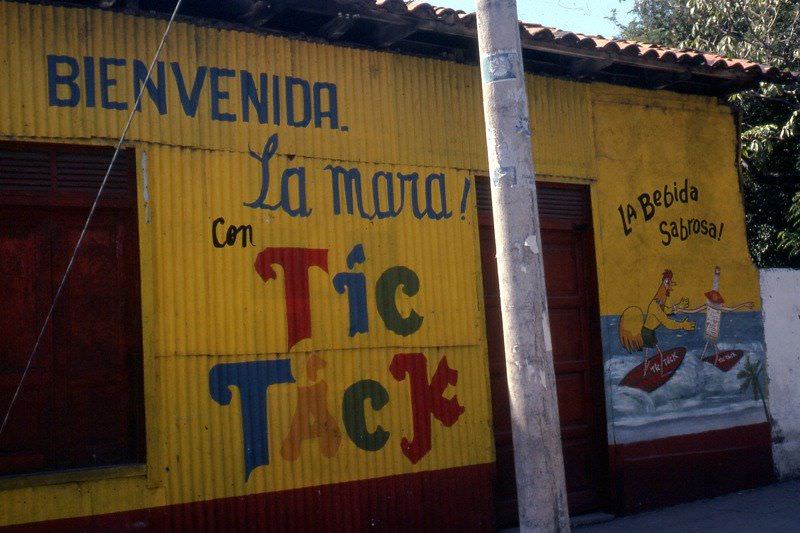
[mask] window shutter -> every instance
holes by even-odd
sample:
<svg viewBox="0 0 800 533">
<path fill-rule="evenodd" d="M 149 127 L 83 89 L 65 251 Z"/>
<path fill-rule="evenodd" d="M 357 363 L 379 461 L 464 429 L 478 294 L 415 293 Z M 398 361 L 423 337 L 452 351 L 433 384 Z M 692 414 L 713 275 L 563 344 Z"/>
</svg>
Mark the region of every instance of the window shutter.
<svg viewBox="0 0 800 533">
<path fill-rule="evenodd" d="M 0 475 L 140 462 L 144 457 L 141 324 L 138 266 L 138 241 L 136 217 L 134 151 L 121 151 L 83 245 L 11 415 L 9 425 L 0 443 Z M 0 407 L 5 408 L 13 395 L 65 267 L 113 154 L 111 148 L 0 142 L 0 270 L 5 308 L 0 315 L 0 330 L 14 334 L 0 335 Z"/>
</svg>

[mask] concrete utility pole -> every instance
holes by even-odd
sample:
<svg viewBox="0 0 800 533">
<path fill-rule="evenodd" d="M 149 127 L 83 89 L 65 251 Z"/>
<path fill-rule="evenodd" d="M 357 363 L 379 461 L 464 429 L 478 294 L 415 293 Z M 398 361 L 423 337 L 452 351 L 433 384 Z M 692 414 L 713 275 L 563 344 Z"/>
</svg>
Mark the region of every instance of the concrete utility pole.
<svg viewBox="0 0 800 533">
<path fill-rule="evenodd" d="M 510 400 L 520 531 L 569 531 L 569 523 L 546 294 L 531 145 L 531 135 L 521 50 L 520 33 L 515 0 L 477 0 L 477 22 L 493 212 L 507 373 Z"/>
</svg>

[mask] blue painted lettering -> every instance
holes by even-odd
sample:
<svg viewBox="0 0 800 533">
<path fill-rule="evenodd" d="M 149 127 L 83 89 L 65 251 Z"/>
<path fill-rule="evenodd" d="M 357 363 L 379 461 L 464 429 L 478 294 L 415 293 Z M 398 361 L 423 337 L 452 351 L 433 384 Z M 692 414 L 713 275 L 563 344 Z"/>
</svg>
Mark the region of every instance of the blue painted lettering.
<svg viewBox="0 0 800 533">
<path fill-rule="evenodd" d="M 250 149 L 250 156 L 259 161 L 261 168 L 261 192 L 255 201 L 243 204 L 247 207 L 259 209 L 276 210 L 281 209 L 290 216 L 308 217 L 312 210 L 307 207 L 306 178 L 305 166 L 288 168 L 283 171 L 281 181 L 280 200 L 274 204 L 266 203 L 270 186 L 270 177 L 269 162 L 278 149 L 278 139 L 277 134 L 273 134 L 266 142 L 260 155 Z M 291 184 L 296 184 L 296 190 L 297 206 L 293 206 Z"/>
<path fill-rule="evenodd" d="M 177 62 L 172 62 L 171 67 L 175 80 L 183 110 L 188 117 L 195 117 L 198 108 L 200 96 L 208 68 L 204 66 L 197 67 L 195 78 L 192 85 L 191 93 L 187 92 L 186 85 L 181 71 L 180 66 Z"/>
<path fill-rule="evenodd" d="M 169 111 L 168 91 L 176 90 L 184 116 L 196 118 L 205 83 L 209 77 L 210 93 L 208 98 L 211 120 L 230 122 L 241 120 L 247 123 L 257 118 L 259 124 L 286 125 L 305 128 L 312 124 L 317 128 L 347 131 L 340 123 L 337 85 L 330 82 L 312 82 L 295 76 L 283 76 L 217 67 L 197 66 L 193 77 L 185 71 L 177 61 L 168 63 L 172 74 L 168 80 L 166 64 L 158 61 L 151 76 L 147 77 L 148 63 L 135 59 L 85 56 L 81 59 L 65 55 L 49 54 L 47 58 L 48 105 L 59 107 L 76 107 L 83 96 L 85 107 L 92 108 L 97 105 L 97 89 L 101 107 L 112 110 L 127 110 L 144 86 L 143 96 L 147 96 L 160 115 L 167 115 Z M 236 113 L 232 105 L 241 106 L 241 115 Z M 140 101 L 135 110 L 141 111 L 144 104 Z M 241 98 L 235 104 L 231 94 Z M 125 89 L 119 85 L 124 80 Z M 167 86 L 174 83 L 174 89 Z"/>
<path fill-rule="evenodd" d="M 128 105 L 126 102 L 112 101 L 109 94 L 109 90 L 113 87 L 117 85 L 117 80 L 110 76 L 109 67 L 122 67 L 126 65 L 126 59 L 101 57 L 99 61 L 100 92 L 101 96 L 101 104 L 103 108 L 115 110 L 128 110 Z"/>
<path fill-rule="evenodd" d="M 165 115 L 167 111 L 166 80 L 164 62 L 157 61 L 155 72 L 145 84 L 145 89 L 151 100 L 155 103 L 160 115 Z M 134 59 L 133 64 L 134 83 L 133 85 L 134 95 L 138 95 L 142 85 L 147 77 L 147 71 L 148 67 L 142 62 Z M 141 99 L 136 109 L 141 112 Z M 157 81 L 157 83 L 153 81 L 153 76 Z"/>
<path fill-rule="evenodd" d="M 296 127 L 307 127 L 311 119 L 311 99 L 309 82 L 303 79 L 294 77 L 287 77 L 285 82 L 286 100 L 287 124 Z M 302 118 L 297 118 L 295 101 L 296 93 L 295 88 L 300 87 L 301 96 L 302 114 Z"/>
<path fill-rule="evenodd" d="M 232 399 L 231 386 L 239 389 L 245 463 L 245 482 L 256 467 L 269 464 L 268 431 L 268 389 L 270 385 L 295 382 L 291 372 L 290 359 L 217 364 L 209 371 L 209 385 L 211 398 L 219 404 L 225 406 L 230 404 Z"/>
<path fill-rule="evenodd" d="M 267 75 L 263 73 L 259 75 L 260 94 L 256 87 L 253 76 L 246 70 L 240 71 L 241 85 L 242 120 L 249 123 L 250 111 L 251 102 L 258 116 L 259 123 L 263 124 L 267 123 L 267 97 L 268 93 L 267 88 Z"/>
<path fill-rule="evenodd" d="M 49 105 L 61 107 L 74 107 L 80 102 L 80 89 L 78 85 L 75 81 L 79 75 L 79 66 L 77 61 L 72 57 L 60 55 L 47 55 L 48 73 L 48 83 Z M 66 87 L 68 91 L 68 96 L 64 98 L 59 97 L 58 90 L 59 86 Z M 69 69 L 68 74 L 59 74 L 59 65 L 66 65 Z"/>
<path fill-rule="evenodd" d="M 328 118 L 330 122 L 330 129 L 339 129 L 338 118 L 338 110 L 337 93 L 336 85 L 331 83 L 316 82 L 313 87 L 314 99 L 314 115 L 315 127 L 319 128 L 322 127 L 322 122 L 323 118 Z M 322 104 L 322 96 L 323 90 L 327 95 L 327 108 L 323 111 Z"/>
<path fill-rule="evenodd" d="M 224 121 L 231 122 L 236 121 L 236 115 L 231 113 L 220 112 L 220 101 L 229 99 L 229 92 L 220 89 L 220 78 L 229 78 L 235 76 L 235 71 L 230 69 L 212 67 L 210 70 L 211 100 L 211 116 L 212 120 Z"/>
<path fill-rule="evenodd" d="M 337 215 L 341 214 L 341 205 L 340 182 L 343 186 L 344 190 L 346 208 L 349 215 L 353 215 L 354 199 L 354 195 L 357 202 L 360 217 L 370 220 L 376 217 L 374 213 L 368 213 L 364 210 L 362 194 L 361 174 L 357 168 L 352 168 L 347 170 L 340 166 L 327 165 L 325 169 L 331 172 L 332 187 L 334 214 Z M 342 175 L 342 180 L 338 179 Z"/>
<path fill-rule="evenodd" d="M 367 333 L 369 329 L 367 307 L 366 278 L 365 273 L 343 272 L 336 274 L 333 278 L 333 285 L 337 293 L 342 294 L 347 290 L 349 307 L 349 336 L 353 337 L 358 333 Z M 356 244 L 347 257 L 347 267 L 352 270 L 358 264 L 363 264 L 366 258 L 362 244 Z"/>
<path fill-rule="evenodd" d="M 426 205 L 425 212 L 429 218 L 435 220 L 451 218 L 452 212 L 447 210 L 446 199 L 445 176 L 443 173 L 432 173 L 426 178 L 425 187 Z M 439 212 L 433 207 L 433 187 L 435 183 L 439 191 Z"/>
<path fill-rule="evenodd" d="M 273 97 L 273 124 L 277 126 L 281 124 L 281 114 L 280 81 L 280 77 L 276 75 L 272 75 Z"/>
<path fill-rule="evenodd" d="M 86 107 L 92 108 L 96 106 L 95 87 L 95 76 L 94 61 L 92 57 L 84 57 L 84 82 L 86 94 L 85 97 L 85 103 Z"/>
<path fill-rule="evenodd" d="M 394 203 L 394 190 L 392 173 L 388 172 L 378 171 L 373 175 L 372 182 L 373 201 L 377 218 L 381 219 L 385 218 L 394 217 L 399 214 L 399 210 L 396 210 Z M 381 205 L 381 185 L 382 181 L 385 186 L 386 208 L 384 211 Z"/>
</svg>

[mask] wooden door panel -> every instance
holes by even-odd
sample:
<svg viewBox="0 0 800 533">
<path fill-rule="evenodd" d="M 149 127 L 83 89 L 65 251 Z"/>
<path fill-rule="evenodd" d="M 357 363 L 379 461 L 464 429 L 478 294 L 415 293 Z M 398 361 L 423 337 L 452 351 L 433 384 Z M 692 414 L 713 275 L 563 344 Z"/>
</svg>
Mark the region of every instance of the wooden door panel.
<svg viewBox="0 0 800 533">
<path fill-rule="evenodd" d="M 140 346 L 138 322 L 130 320 L 132 302 L 127 288 L 131 283 L 131 270 L 123 246 L 128 237 L 130 218 L 128 211 L 100 209 L 96 214 L 88 230 L 57 309 L 54 332 L 59 348 L 56 355 L 56 364 L 61 381 L 56 391 L 62 395 L 59 407 L 62 446 L 58 454 L 58 466 L 63 469 L 78 466 L 115 464 L 135 455 L 135 440 L 130 437 L 136 424 L 136 396 L 132 388 L 132 373 L 131 362 L 140 360 L 132 346 Z M 63 210 L 54 216 L 61 229 L 53 243 L 54 273 L 60 280 L 82 228 L 86 213 L 81 209 Z"/>
<path fill-rule="evenodd" d="M 554 363 L 556 365 L 573 362 L 581 363 L 585 353 L 582 341 L 583 328 L 581 323 L 583 316 L 579 308 L 549 308 L 549 314 Z"/>
<path fill-rule="evenodd" d="M 26 378 L 10 416 L 0 447 L 0 473 L 5 474 L 13 474 L 45 469 L 53 466 L 50 461 L 52 441 L 51 437 L 53 416 L 52 409 L 52 389 L 51 378 L 49 374 L 36 371 L 31 371 Z M 20 374 L 0 374 L 0 403 L 5 409 L 9 405 L 14 391 L 19 383 Z"/>
<path fill-rule="evenodd" d="M 549 313 L 569 504 L 571 513 L 587 512 L 603 505 L 606 496 L 607 458 L 602 380 L 602 355 L 600 349 L 597 313 L 594 261 L 588 199 L 585 188 L 538 184 L 544 190 L 547 206 L 544 213 L 540 202 L 541 232 Z M 497 460 L 497 473 L 495 483 L 496 521 L 499 528 L 516 524 L 516 493 L 509 407 L 492 220 L 488 213 L 483 212 L 479 220 L 490 375 Z M 559 191 L 568 191 L 567 210 L 558 212 Z"/>
<path fill-rule="evenodd" d="M 581 372 L 573 373 L 559 373 L 556 377 L 556 386 L 558 393 L 559 420 L 562 426 L 571 426 L 584 424 L 587 416 L 584 401 L 575 401 L 576 398 L 583 398 L 585 390 L 585 375 Z"/>
<path fill-rule="evenodd" d="M 114 380 L 100 384 L 90 384 L 80 387 L 81 393 L 70 398 L 64 422 L 69 425 L 69 431 L 65 432 L 65 438 L 59 454 L 59 468 L 93 465 L 99 466 L 122 463 L 130 456 L 130 435 L 131 427 L 129 390 L 126 383 L 120 380 Z"/>
<path fill-rule="evenodd" d="M 9 425 L 0 444 L 0 475 L 138 461 L 144 457 L 140 314 L 134 156 L 133 150 L 122 150 L 71 273 L 13 409 Z M 114 148 L 0 141 L 0 303 L 0 405 L 8 405 L 65 270 Z"/>
<path fill-rule="evenodd" d="M 557 305 L 562 299 L 566 299 L 579 297 L 581 283 L 579 277 L 579 266 L 576 261 L 575 247 L 576 243 L 572 236 L 564 232 L 544 229 L 542 233 L 543 247 L 545 251 L 544 255 L 545 271 L 545 280 L 548 291 L 548 302 Z"/>
<path fill-rule="evenodd" d="M 41 324 L 47 313 L 51 292 L 49 241 L 49 220 L 46 212 L 32 212 L 19 209 L 5 209 L 0 214 L 0 279 L 2 283 L 2 309 L 0 313 L 0 330 L 5 336 L 0 348 L 0 373 L 22 373 L 38 335 Z M 44 338 L 37 357 L 32 362 L 32 370 L 48 370 L 50 363 L 50 332 Z"/>
<path fill-rule="evenodd" d="M 0 346 L 0 406 L 8 406 L 19 383 L 48 310 L 51 293 L 49 242 L 49 219 L 46 211 L 8 208 L 0 211 L 0 282 L 2 289 L 0 315 L 0 330 L 4 338 Z M 49 467 L 50 448 L 51 444 L 50 433 L 53 415 L 51 411 L 52 399 L 52 373 L 51 328 L 47 328 L 19 394 L 0 443 L 0 472 L 10 474 Z"/>
<path fill-rule="evenodd" d="M 87 232 L 59 305 L 58 322 L 59 336 L 64 343 L 60 362 L 70 381 L 80 382 L 82 378 L 94 382 L 100 373 L 105 378 L 114 378 L 125 365 L 125 355 L 120 353 L 120 332 L 122 315 L 118 296 L 122 291 L 120 284 L 117 261 L 118 228 L 113 214 L 98 213 Z M 53 249 L 60 259 L 55 262 L 54 273 L 61 276 L 82 228 L 83 217 L 64 215 L 58 219 L 64 229 Z"/>
</svg>

